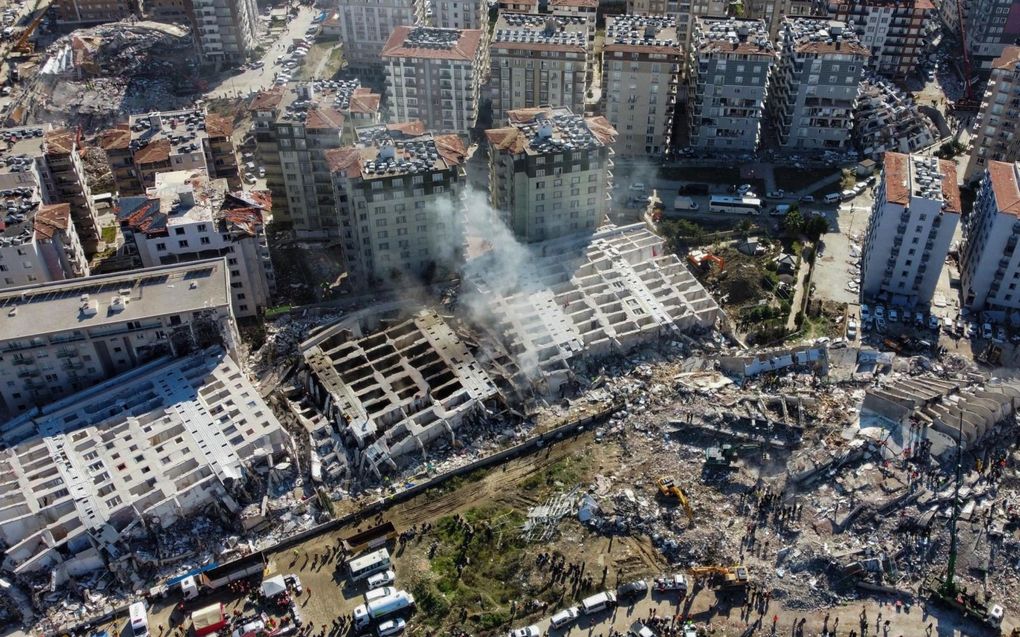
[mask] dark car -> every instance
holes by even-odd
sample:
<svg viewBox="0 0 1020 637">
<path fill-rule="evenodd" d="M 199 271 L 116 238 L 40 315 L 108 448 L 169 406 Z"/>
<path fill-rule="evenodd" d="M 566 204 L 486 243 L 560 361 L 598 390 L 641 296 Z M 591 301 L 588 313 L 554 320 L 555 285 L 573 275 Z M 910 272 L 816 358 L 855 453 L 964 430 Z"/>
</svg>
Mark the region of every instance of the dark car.
<svg viewBox="0 0 1020 637">
<path fill-rule="evenodd" d="M 706 184 L 696 183 L 692 183 L 680 187 L 678 191 L 678 195 L 699 195 L 703 196 L 709 194 L 709 186 Z"/>
<path fill-rule="evenodd" d="M 617 597 L 620 601 L 637 599 L 643 597 L 647 592 L 649 588 L 648 584 L 643 580 L 639 580 L 627 583 L 618 587 L 617 592 Z"/>
</svg>

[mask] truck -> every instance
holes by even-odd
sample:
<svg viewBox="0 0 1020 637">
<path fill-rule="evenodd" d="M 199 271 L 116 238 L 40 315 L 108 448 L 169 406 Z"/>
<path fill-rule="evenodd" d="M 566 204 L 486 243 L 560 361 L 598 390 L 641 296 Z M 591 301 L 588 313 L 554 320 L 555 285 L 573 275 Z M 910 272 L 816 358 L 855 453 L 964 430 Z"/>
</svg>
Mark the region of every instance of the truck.
<svg viewBox="0 0 1020 637">
<path fill-rule="evenodd" d="M 204 591 L 216 590 L 232 582 L 263 573 L 266 567 L 264 553 L 258 552 L 235 561 L 223 564 L 212 563 L 192 570 L 168 580 L 164 584 L 150 589 L 147 596 L 151 599 L 165 598 L 172 593 L 179 593 L 184 601 L 196 599 Z"/>
<path fill-rule="evenodd" d="M 677 196 L 674 200 L 673 209 L 676 211 L 697 211 L 699 207 L 698 203 L 694 201 L 691 197 L 683 196 Z"/>
<path fill-rule="evenodd" d="M 201 637 L 218 631 L 227 625 L 227 621 L 223 603 L 215 603 L 192 612 L 191 617 L 194 633 L 196 637 Z"/>
<path fill-rule="evenodd" d="M 367 627 L 374 621 L 407 608 L 413 607 L 415 603 L 414 596 L 405 591 L 398 591 L 394 594 L 357 606 L 354 611 L 354 620 L 356 628 L 363 629 Z"/>
<path fill-rule="evenodd" d="M 388 541 L 396 538 L 397 534 L 396 529 L 392 522 L 386 521 L 384 523 L 355 534 L 343 539 L 343 544 L 348 553 L 358 553 L 365 550 L 377 548 L 385 545 Z"/>
</svg>

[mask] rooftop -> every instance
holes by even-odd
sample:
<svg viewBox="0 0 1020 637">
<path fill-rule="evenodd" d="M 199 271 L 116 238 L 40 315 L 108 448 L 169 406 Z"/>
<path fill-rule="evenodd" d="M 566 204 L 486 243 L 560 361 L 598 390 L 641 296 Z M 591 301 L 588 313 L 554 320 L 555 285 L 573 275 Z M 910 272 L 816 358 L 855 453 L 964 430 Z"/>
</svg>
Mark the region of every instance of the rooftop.
<svg viewBox="0 0 1020 637">
<path fill-rule="evenodd" d="M 209 179 L 205 171 L 173 171 L 156 174 L 154 187 L 148 189 L 146 196 L 123 197 L 119 200 L 116 214 L 121 225 L 149 236 L 166 236 L 172 226 L 204 222 L 217 223 L 221 232 L 236 231 L 240 228 L 228 228 L 227 225 L 233 218 L 247 234 L 254 234 L 256 226 L 263 224 L 262 214 L 269 211 L 265 201 L 252 199 L 247 193 L 229 194 L 226 179 Z M 258 195 L 260 191 L 255 191 L 252 195 Z"/>
<path fill-rule="evenodd" d="M 31 173 L 18 173 L 10 177 L 25 180 L 25 185 L 0 190 L 0 206 L 3 210 L 3 216 L 0 220 L 0 247 L 16 246 L 30 243 L 36 238 L 35 225 L 35 219 L 40 209 L 41 200 L 36 182 Z"/>
<path fill-rule="evenodd" d="M 680 41 L 676 19 L 670 16 L 652 15 L 625 15 L 616 17 L 606 17 L 605 52 L 650 52 L 676 54 L 680 53 Z"/>
<path fill-rule="evenodd" d="M 144 115 L 131 116 L 127 125 L 131 135 L 128 148 L 134 153 L 137 162 L 141 164 L 167 161 L 171 156 L 202 152 L 202 141 L 209 136 L 230 136 L 229 126 L 221 117 L 207 116 L 202 110 L 182 110 L 178 111 L 155 112 Z M 115 132 L 110 139 L 115 143 L 119 143 L 120 139 Z M 209 127 L 212 122 L 215 126 Z"/>
<path fill-rule="evenodd" d="M 595 9 L 598 7 L 598 0 L 549 0 L 549 7 L 575 7 Z"/>
<path fill-rule="evenodd" d="M 768 31 L 763 20 L 758 20 L 727 18 L 696 18 L 695 44 L 700 53 L 707 54 L 776 56 Z"/>
<path fill-rule="evenodd" d="M 471 29 L 450 29 L 415 26 L 397 26 L 382 49 L 381 57 L 405 57 L 456 60 L 473 62 L 477 56 L 483 31 Z"/>
<path fill-rule="evenodd" d="M 576 150 L 588 150 L 602 147 L 611 144 L 617 133 L 605 117 L 601 116 L 586 118 L 575 114 L 567 107 L 542 107 L 508 111 L 509 127 L 487 130 L 486 135 L 490 143 L 498 149 L 508 151 L 514 154 L 525 153 L 536 155 Z"/>
<path fill-rule="evenodd" d="M 784 36 L 798 53 L 821 55 L 836 54 L 870 56 L 869 51 L 861 44 L 855 31 L 842 22 L 809 18 L 788 18 L 783 22 Z"/>
<path fill-rule="evenodd" d="M 495 25 L 492 38 L 492 47 L 505 49 L 552 50 L 567 50 L 583 53 L 588 50 L 589 40 L 589 19 L 581 16 L 544 16 L 535 14 L 513 13 L 501 13 Z"/>
<path fill-rule="evenodd" d="M 356 128 L 357 145 L 327 151 L 327 159 L 333 172 L 341 172 L 347 177 L 368 179 L 447 170 L 463 163 L 466 155 L 466 147 L 458 135 L 434 135 L 430 133 L 418 134 L 414 128 L 408 133 L 393 125 L 375 125 Z"/>
<path fill-rule="evenodd" d="M 255 96 L 250 107 L 254 111 L 275 111 L 277 122 L 303 121 L 308 128 L 319 129 L 341 129 L 349 114 L 375 115 L 379 110 L 381 96 L 362 86 L 358 79 L 348 80 L 318 80 L 302 83 L 292 83 L 262 91 Z"/>
<path fill-rule="evenodd" d="M 212 308 L 230 308 L 230 291 L 224 259 L 211 259 L 201 261 L 143 269 L 120 273 L 5 289 L 0 294 L 0 338 L 6 342 L 33 338 L 61 332 L 99 327 Z"/>
<path fill-rule="evenodd" d="M 943 211 L 959 214 L 962 210 L 955 163 L 935 158 L 891 152 L 886 152 L 884 164 L 887 202 L 904 206 L 908 206 L 912 197 L 943 202 Z"/>
<path fill-rule="evenodd" d="M 989 179 L 997 210 L 1002 213 L 1009 213 L 1020 217 L 1020 175 L 1018 175 L 1018 164 L 996 161 L 989 161 L 987 168 Z"/>
</svg>

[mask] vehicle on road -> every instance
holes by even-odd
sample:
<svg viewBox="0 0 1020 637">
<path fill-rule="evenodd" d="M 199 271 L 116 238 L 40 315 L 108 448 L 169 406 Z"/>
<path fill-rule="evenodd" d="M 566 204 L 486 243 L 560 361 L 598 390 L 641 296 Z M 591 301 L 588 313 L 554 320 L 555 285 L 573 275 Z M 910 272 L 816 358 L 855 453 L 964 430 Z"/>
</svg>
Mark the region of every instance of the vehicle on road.
<svg viewBox="0 0 1020 637">
<path fill-rule="evenodd" d="M 788 204 L 778 204 L 770 213 L 770 215 L 775 216 L 784 216 L 789 213 L 792 208 L 792 206 Z"/>
<path fill-rule="evenodd" d="M 382 587 L 367 591 L 364 595 L 365 602 L 370 602 L 374 600 L 393 595 L 398 591 L 393 587 Z"/>
<path fill-rule="evenodd" d="M 777 189 L 779 190 L 769 192 L 766 194 L 766 198 L 771 199 L 782 199 L 787 195 L 783 189 Z"/>
<path fill-rule="evenodd" d="M 888 315 L 888 321 L 891 323 L 895 323 L 899 321 L 899 311 L 895 308 L 890 308 Z"/>
<path fill-rule="evenodd" d="M 815 199 L 813 195 L 807 194 L 809 195 L 804 195 L 798 200 L 802 203 L 814 203 Z"/>
<path fill-rule="evenodd" d="M 606 591 L 588 597 L 582 600 L 581 607 L 582 613 L 588 616 L 609 608 L 615 607 L 617 603 L 616 595 L 610 591 Z"/>
<path fill-rule="evenodd" d="M 928 325 L 929 329 L 934 330 L 938 330 L 940 326 L 940 322 L 937 316 L 933 314 L 929 316 Z M 961 332 L 962 335 L 962 329 Z"/>
<path fill-rule="evenodd" d="M 847 324 L 846 335 L 847 339 L 852 340 L 856 339 L 858 326 L 856 319 L 850 317 Z"/>
<path fill-rule="evenodd" d="M 657 637 L 655 632 L 653 631 L 641 621 L 636 621 L 628 628 L 628 637 Z"/>
<path fill-rule="evenodd" d="M 840 193 L 840 197 L 842 201 L 848 201 L 853 199 L 857 194 L 854 190 L 844 190 Z"/>
<path fill-rule="evenodd" d="M 824 202 L 828 204 L 837 203 L 842 199 L 840 193 L 830 193 L 825 195 Z"/>
<path fill-rule="evenodd" d="M 655 579 L 655 589 L 658 591 L 672 591 L 677 590 L 685 592 L 688 590 L 688 580 L 685 574 L 675 574 L 670 576 L 666 576 Z"/>
<path fill-rule="evenodd" d="M 736 192 L 737 194 L 742 195 L 751 191 L 754 187 L 750 184 L 742 184 L 737 187 Z"/>
<path fill-rule="evenodd" d="M 554 628 L 561 628 L 575 621 L 580 615 L 580 610 L 577 606 L 573 606 L 561 610 L 552 615 L 550 621 L 550 625 Z"/>
<path fill-rule="evenodd" d="M 508 633 L 508 637 L 540 637 L 541 632 L 537 625 L 528 626 L 512 630 Z"/>
<path fill-rule="evenodd" d="M 993 335 L 993 331 L 991 323 L 984 323 L 982 326 L 982 338 L 987 339 L 991 339 Z"/>
<path fill-rule="evenodd" d="M 720 195 L 716 195 L 711 197 L 709 205 L 710 212 L 717 212 L 731 214 L 736 214 L 753 215 L 760 214 L 762 203 L 760 199 L 749 197 L 737 197 Z"/>
<path fill-rule="evenodd" d="M 871 314 L 870 307 L 866 304 L 862 304 L 860 307 L 860 316 L 862 321 L 866 322 L 871 319 Z"/>
<path fill-rule="evenodd" d="M 631 581 L 618 587 L 617 592 L 617 598 L 621 600 L 631 600 L 643 597 L 647 592 L 649 587 L 646 581 L 642 580 Z"/>
<path fill-rule="evenodd" d="M 646 188 L 644 184 L 639 182 L 631 184 L 628 188 L 628 190 L 633 193 L 642 193 L 646 192 Z"/>
<path fill-rule="evenodd" d="M 292 574 L 285 576 L 284 581 L 287 586 L 297 595 L 301 595 L 303 592 L 303 587 L 300 579 L 297 574 Z"/>
<path fill-rule="evenodd" d="M 697 211 L 699 208 L 699 204 L 690 197 L 684 196 L 678 196 L 674 199 L 673 209 L 679 211 Z"/>
</svg>

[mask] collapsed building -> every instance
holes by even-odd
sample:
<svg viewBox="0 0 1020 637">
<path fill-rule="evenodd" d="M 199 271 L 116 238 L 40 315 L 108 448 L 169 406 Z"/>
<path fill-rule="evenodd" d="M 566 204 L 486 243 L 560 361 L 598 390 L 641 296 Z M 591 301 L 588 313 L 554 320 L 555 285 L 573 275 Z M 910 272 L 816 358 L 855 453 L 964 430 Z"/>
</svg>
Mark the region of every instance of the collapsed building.
<svg viewBox="0 0 1020 637">
<path fill-rule="evenodd" d="M 84 79 L 103 76 L 128 75 L 146 75 L 154 77 L 175 69 L 191 57 L 185 54 L 194 47 L 189 30 L 179 26 L 155 22 L 144 21 L 108 23 L 85 29 L 80 29 L 60 38 L 47 48 L 45 60 L 40 69 L 40 74 L 59 76 L 65 79 Z"/>
<path fill-rule="evenodd" d="M 869 74 L 862 80 L 854 115 L 852 139 L 862 154 L 877 161 L 888 151 L 909 153 L 933 144 L 939 138 L 934 124 L 920 112 L 910 96 L 886 79 Z"/>
<path fill-rule="evenodd" d="M 570 365 L 574 357 L 618 355 L 653 339 L 680 332 L 712 328 L 722 313 L 717 303 L 665 244 L 663 239 L 639 224 L 601 230 L 591 235 L 580 234 L 538 244 L 509 258 L 505 250 L 495 250 L 477 258 L 466 265 L 466 282 L 471 288 L 467 300 L 474 321 L 490 331 L 542 393 L 556 393 L 573 375 Z"/>
<path fill-rule="evenodd" d="M 175 359 L 161 358 L 81 392 L 19 416 L 5 425 L 0 442 L 0 538 L 6 546 L 3 567 L 17 575 L 50 570 L 57 583 L 105 566 L 128 582 L 141 565 L 129 543 L 146 537 L 195 512 L 212 507 L 224 517 L 235 516 L 251 497 L 249 491 L 255 465 L 271 463 L 271 456 L 291 448 L 289 436 L 233 359 L 216 347 Z"/>
<path fill-rule="evenodd" d="M 867 391 L 861 410 L 862 427 L 875 418 L 888 433 L 886 444 L 914 450 L 920 445 L 929 447 L 932 455 L 939 456 L 948 451 L 955 451 L 959 440 L 964 451 L 971 449 L 1000 433 L 1000 425 L 1013 420 L 1020 405 L 1020 380 L 987 382 L 983 379 L 977 382 L 918 377 L 902 377 Z"/>
<path fill-rule="evenodd" d="M 417 452 L 424 454 L 427 445 L 438 438 L 455 438 L 454 431 L 463 421 L 478 416 L 501 399 L 497 387 L 466 344 L 442 317 L 430 310 L 423 310 L 412 317 L 369 333 L 357 319 L 341 322 L 302 344 L 307 371 L 304 384 L 313 401 L 339 430 L 352 452 L 358 474 L 379 476 L 384 469 L 396 469 L 396 457 Z"/>
</svg>

